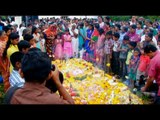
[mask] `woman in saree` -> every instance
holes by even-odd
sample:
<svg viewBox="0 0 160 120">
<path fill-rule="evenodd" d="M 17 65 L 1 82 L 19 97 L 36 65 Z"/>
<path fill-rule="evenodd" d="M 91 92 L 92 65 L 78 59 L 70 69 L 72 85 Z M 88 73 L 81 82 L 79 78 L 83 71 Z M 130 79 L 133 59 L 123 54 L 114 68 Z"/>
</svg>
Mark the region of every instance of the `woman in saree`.
<svg viewBox="0 0 160 120">
<path fill-rule="evenodd" d="M 57 27 L 54 25 L 50 25 L 49 28 L 45 31 L 46 37 L 47 35 L 46 44 L 46 51 L 50 58 L 53 59 L 54 55 L 53 56 L 54 50 L 54 42 L 55 36 L 57 33 Z"/>
<path fill-rule="evenodd" d="M 0 31 L 0 72 L 2 76 L 4 85 L 4 91 L 5 93 L 10 86 L 9 80 L 10 72 L 10 63 L 8 58 L 6 54 L 3 54 L 8 40 L 8 36 L 7 38 L 5 31 L 1 30 Z"/>
<path fill-rule="evenodd" d="M 90 45 L 91 43 L 91 49 L 90 47 L 92 55 L 90 56 L 91 62 L 95 64 L 97 60 L 96 59 L 96 46 L 98 39 L 99 33 L 99 29 L 100 27 L 98 23 L 95 23 L 94 26 L 94 30 L 91 36 Z"/>
<path fill-rule="evenodd" d="M 88 61 L 90 61 L 90 58 L 89 57 L 91 53 L 90 44 L 89 45 L 91 38 L 91 36 L 94 30 L 94 28 L 93 24 L 90 23 L 89 25 L 89 29 L 87 29 L 87 35 L 85 41 L 85 51 L 83 56 L 85 56 L 82 58 Z"/>
</svg>

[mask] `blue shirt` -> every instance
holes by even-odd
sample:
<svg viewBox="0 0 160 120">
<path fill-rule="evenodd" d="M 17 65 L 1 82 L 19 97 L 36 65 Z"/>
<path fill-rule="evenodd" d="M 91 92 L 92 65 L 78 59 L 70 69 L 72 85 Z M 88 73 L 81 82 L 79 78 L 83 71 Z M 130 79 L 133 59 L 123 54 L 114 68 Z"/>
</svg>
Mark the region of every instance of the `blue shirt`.
<svg viewBox="0 0 160 120">
<path fill-rule="evenodd" d="M 119 40 L 121 44 L 123 41 L 123 39 L 126 34 L 127 33 L 122 33 L 121 31 L 120 36 Z"/>
<path fill-rule="evenodd" d="M 126 59 L 127 58 L 127 54 L 128 48 L 129 48 L 127 44 L 122 43 L 120 47 L 120 49 L 127 49 L 127 51 L 120 51 L 120 53 L 119 58 L 122 59 Z"/>
<path fill-rule="evenodd" d="M 20 75 L 18 71 L 16 70 L 12 70 L 12 73 L 10 74 L 9 81 L 11 86 L 13 86 L 17 85 L 18 87 L 22 87 L 24 85 L 25 81 Z"/>
</svg>

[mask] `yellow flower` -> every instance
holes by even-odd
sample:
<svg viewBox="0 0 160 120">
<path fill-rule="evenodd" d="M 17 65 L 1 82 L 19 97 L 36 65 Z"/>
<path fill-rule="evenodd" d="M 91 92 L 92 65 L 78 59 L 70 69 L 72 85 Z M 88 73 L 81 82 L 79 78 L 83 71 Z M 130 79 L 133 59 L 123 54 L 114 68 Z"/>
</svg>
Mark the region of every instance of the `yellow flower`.
<svg viewBox="0 0 160 120">
<path fill-rule="evenodd" d="M 107 63 L 106 66 L 110 67 L 110 63 Z"/>
</svg>

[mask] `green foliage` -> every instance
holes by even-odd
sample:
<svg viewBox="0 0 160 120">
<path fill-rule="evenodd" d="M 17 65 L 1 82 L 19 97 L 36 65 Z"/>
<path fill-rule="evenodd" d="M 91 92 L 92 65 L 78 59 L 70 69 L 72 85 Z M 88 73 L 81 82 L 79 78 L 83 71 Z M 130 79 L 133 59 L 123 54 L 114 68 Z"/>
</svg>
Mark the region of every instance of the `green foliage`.
<svg viewBox="0 0 160 120">
<path fill-rule="evenodd" d="M 110 16 L 113 21 L 129 21 L 130 18 L 131 20 L 131 16 Z"/>
<path fill-rule="evenodd" d="M 110 16 L 113 21 L 129 21 L 130 20 L 132 16 L 128 15 L 129 16 Z M 155 19 L 160 20 L 160 16 L 136 16 L 139 17 L 143 17 L 143 18 L 151 20 L 153 23 Z"/>
<path fill-rule="evenodd" d="M 6 19 L 8 17 L 6 16 L 1 16 L 2 19 Z"/>
</svg>

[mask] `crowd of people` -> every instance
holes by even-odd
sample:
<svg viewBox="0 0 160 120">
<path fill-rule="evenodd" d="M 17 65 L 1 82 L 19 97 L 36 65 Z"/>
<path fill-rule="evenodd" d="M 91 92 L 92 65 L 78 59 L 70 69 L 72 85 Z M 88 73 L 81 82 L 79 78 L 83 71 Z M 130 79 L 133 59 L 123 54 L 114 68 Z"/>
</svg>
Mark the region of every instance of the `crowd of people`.
<svg viewBox="0 0 160 120">
<path fill-rule="evenodd" d="M 88 18 L 80 19 L 76 18 L 72 19 L 66 18 L 60 17 L 62 18 L 43 18 L 30 23 L 26 27 L 24 23 L 23 23 L 18 26 L 17 24 L 6 23 L 0 19 L 0 72 L 3 78 L 5 92 L 11 87 L 17 85 L 22 87 L 26 83 L 36 80 L 40 80 L 39 83 L 44 83 L 44 80 L 50 75 L 46 68 L 42 72 L 41 67 L 49 65 L 47 63 L 48 59 L 53 60 L 63 60 L 75 58 L 80 58 L 92 63 L 99 68 L 121 80 L 128 85 L 130 89 L 138 88 L 141 84 L 141 79 L 146 78 L 147 83 L 141 89 L 142 92 L 146 91 L 152 83 L 156 83 L 159 87 L 160 75 L 160 61 L 158 61 L 160 58 L 160 26 L 158 21 L 152 21 L 148 19 L 144 19 L 143 17 L 132 16 L 131 20 L 125 21 L 114 21 L 108 16 L 104 17 L 100 16 L 97 16 L 97 19 Z M 18 95 L 26 93 L 25 89 L 17 93 L 11 103 L 17 103 L 24 100 L 25 96 L 18 97 Z M 72 99 L 67 95 L 66 97 L 64 94 L 64 87 L 62 91 L 61 90 L 62 86 L 57 83 L 60 87 L 60 91 L 63 92 L 63 98 L 69 101 L 69 103 L 73 103 Z M 26 90 L 33 87 L 32 83 L 25 86 Z M 42 87 L 47 94 L 47 91 L 41 86 L 37 86 L 37 90 L 42 90 Z M 22 69 L 22 74 L 24 74 L 24 78 L 22 78 L 18 71 Z M 40 71 L 45 75 L 37 74 L 34 70 Z M 43 53 L 47 53 L 48 56 L 46 61 Z M 160 94 L 160 90 L 155 91 L 159 98 Z M 67 101 L 63 102 L 61 98 L 61 103 L 65 103 Z M 160 103 L 160 97 L 159 99 L 157 103 Z M 42 57 L 41 60 L 37 57 Z M 36 100 L 31 102 L 36 103 Z M 35 60 L 39 61 L 37 64 Z M 37 49 L 41 51 L 37 52 Z M 41 63 L 42 61 L 42 65 L 38 65 Z M 26 71 L 30 69 L 30 72 Z M 29 94 L 27 92 L 27 97 Z M 59 101 L 57 100 L 55 103 Z"/>
</svg>

